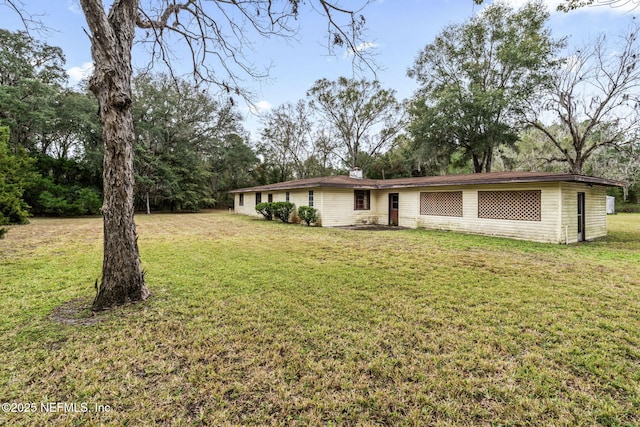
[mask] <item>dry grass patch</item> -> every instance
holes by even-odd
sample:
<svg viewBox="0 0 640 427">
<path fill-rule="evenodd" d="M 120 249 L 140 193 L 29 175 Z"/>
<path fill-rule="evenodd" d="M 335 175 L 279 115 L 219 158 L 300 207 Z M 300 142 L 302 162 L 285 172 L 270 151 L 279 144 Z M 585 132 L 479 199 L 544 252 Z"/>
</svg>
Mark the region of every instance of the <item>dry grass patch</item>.
<svg viewBox="0 0 640 427">
<path fill-rule="evenodd" d="M 4 402 L 87 402 L 89 412 L 0 413 L 0 422 L 21 425 L 114 425 L 640 425 L 640 216 L 620 215 L 610 218 L 610 237 L 601 241 L 566 247 L 450 233 L 410 230 L 391 232 L 310 228 L 217 213 L 190 215 L 154 215 L 137 217 L 142 260 L 153 295 L 148 302 L 106 312 L 96 324 L 61 323 L 54 318 L 66 305 L 90 299 L 101 262 L 101 220 L 35 220 L 28 226 L 12 227 L 6 239 L 0 241 L 1 337 L 0 388 Z M 110 412 L 93 410 L 95 404 L 108 405 Z"/>
</svg>

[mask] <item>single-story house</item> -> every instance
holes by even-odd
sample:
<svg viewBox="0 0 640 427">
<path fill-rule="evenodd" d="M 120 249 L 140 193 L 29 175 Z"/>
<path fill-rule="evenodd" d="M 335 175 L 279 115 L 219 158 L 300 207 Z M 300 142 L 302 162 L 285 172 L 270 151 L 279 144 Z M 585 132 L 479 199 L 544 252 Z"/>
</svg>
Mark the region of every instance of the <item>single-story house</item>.
<svg viewBox="0 0 640 427">
<path fill-rule="evenodd" d="M 236 213 L 260 216 L 255 210 L 256 203 L 270 201 L 286 201 L 294 203 L 296 208 L 303 205 L 316 207 L 321 226 L 345 226 L 363 224 L 393 225 L 402 227 L 439 229 L 543 242 L 572 243 L 606 236 L 607 215 L 606 204 L 606 188 L 619 185 L 616 181 L 582 175 L 539 172 L 505 172 L 389 179 L 363 179 L 360 171 L 354 171 L 348 176 L 330 176 L 297 180 L 234 190 L 234 209 Z"/>
</svg>

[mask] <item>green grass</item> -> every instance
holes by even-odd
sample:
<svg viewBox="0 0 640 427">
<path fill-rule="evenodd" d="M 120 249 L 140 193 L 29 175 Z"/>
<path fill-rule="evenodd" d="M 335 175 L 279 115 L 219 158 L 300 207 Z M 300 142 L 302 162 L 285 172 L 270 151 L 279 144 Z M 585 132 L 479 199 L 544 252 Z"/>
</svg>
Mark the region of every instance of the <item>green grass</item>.
<svg viewBox="0 0 640 427">
<path fill-rule="evenodd" d="M 631 426 L 640 425 L 640 215 L 609 216 L 609 238 L 574 246 L 551 245 L 425 230 L 361 231 L 296 226 L 220 213 L 137 216 L 141 257 L 153 296 L 145 303 L 128 306 L 93 317 L 88 309 L 101 268 L 101 219 L 34 219 L 30 225 L 11 227 L 0 247 L 0 401 L 12 403 L 36 403 L 37 411 L 25 414 L 0 412 L 0 424 L 19 425 L 456 425 L 589 425 Z M 53 402 L 87 404 L 88 412 L 44 412 L 39 405 Z M 95 411 L 95 404 L 108 406 L 110 411 Z"/>
</svg>

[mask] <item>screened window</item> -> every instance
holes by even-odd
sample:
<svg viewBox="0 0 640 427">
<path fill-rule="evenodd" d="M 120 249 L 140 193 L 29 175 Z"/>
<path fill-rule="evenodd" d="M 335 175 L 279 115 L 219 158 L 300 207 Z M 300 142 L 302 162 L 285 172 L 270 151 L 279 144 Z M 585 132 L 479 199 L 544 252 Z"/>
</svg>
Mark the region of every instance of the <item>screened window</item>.
<svg viewBox="0 0 640 427">
<path fill-rule="evenodd" d="M 461 190 L 456 192 L 420 192 L 420 215 L 444 216 L 463 217 L 463 211 L 462 194 Z"/>
<path fill-rule="evenodd" d="M 535 221 L 541 221 L 541 190 L 525 190 L 521 191 L 478 191 L 478 218 L 512 220 Z"/>
<path fill-rule="evenodd" d="M 370 210 L 370 190 L 354 190 L 354 210 Z"/>
<path fill-rule="evenodd" d="M 257 192 L 255 196 L 255 203 L 256 205 L 260 203 L 261 203 L 261 193 Z"/>
<path fill-rule="evenodd" d="M 245 194 L 241 193 L 239 195 L 239 206 L 244 206 L 244 195 Z"/>
<path fill-rule="evenodd" d="M 268 196 L 268 201 L 269 203 L 273 202 L 273 194 L 269 193 Z"/>
<path fill-rule="evenodd" d="M 314 205 L 314 191 L 312 190 L 309 191 L 309 197 L 308 195 L 309 201 L 308 206 L 313 207 Z"/>
<path fill-rule="evenodd" d="M 286 202 L 290 202 L 290 192 L 286 192 L 285 195 L 285 200 Z"/>
</svg>

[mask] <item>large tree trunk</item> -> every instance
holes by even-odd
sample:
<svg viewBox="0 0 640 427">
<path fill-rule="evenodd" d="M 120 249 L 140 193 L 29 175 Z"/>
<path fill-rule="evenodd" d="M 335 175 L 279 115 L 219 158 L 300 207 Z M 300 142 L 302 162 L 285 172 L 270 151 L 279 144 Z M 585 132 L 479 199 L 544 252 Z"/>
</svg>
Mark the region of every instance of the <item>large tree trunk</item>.
<svg viewBox="0 0 640 427">
<path fill-rule="evenodd" d="M 491 145 L 486 149 L 485 154 L 485 169 L 484 167 L 485 172 L 490 173 L 492 169 L 493 151 L 493 145 Z"/>
<path fill-rule="evenodd" d="M 482 173 L 483 169 L 483 163 L 477 153 L 472 153 L 472 157 L 473 163 L 474 173 Z"/>
<path fill-rule="evenodd" d="M 576 157 L 573 161 L 573 159 L 569 159 L 569 163 L 571 172 L 572 174 L 581 175 L 582 175 L 582 171 L 584 162 L 583 159 L 582 154 L 577 148 L 576 151 Z"/>
<path fill-rule="evenodd" d="M 93 310 L 101 310 L 132 301 L 145 300 L 149 295 L 140 263 L 134 219 L 134 178 L 133 169 L 134 131 L 131 110 L 131 53 L 138 2 L 134 0 L 120 0 L 115 2 L 107 17 L 104 11 L 101 0 L 80 0 L 91 32 L 92 55 L 95 69 L 88 86 L 98 99 L 103 127 L 104 149 L 104 198 L 102 210 L 104 221 L 104 254 L 102 280 L 93 305 Z"/>
<path fill-rule="evenodd" d="M 109 104 L 109 90 L 102 92 L 99 97 L 104 131 L 104 200 L 102 210 L 104 221 L 104 254 L 102 280 L 99 291 L 93 305 L 94 310 L 100 310 L 131 301 L 145 300 L 149 295 L 141 268 L 137 243 L 136 228 L 134 220 L 134 189 L 133 156 L 134 134 L 130 106 L 104 106 Z"/>
</svg>

